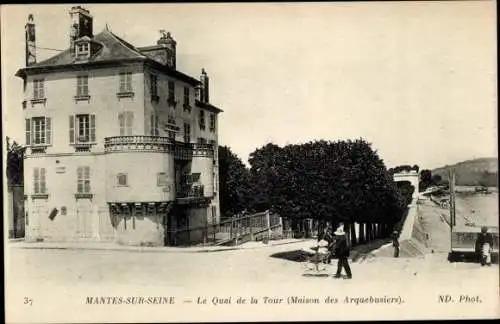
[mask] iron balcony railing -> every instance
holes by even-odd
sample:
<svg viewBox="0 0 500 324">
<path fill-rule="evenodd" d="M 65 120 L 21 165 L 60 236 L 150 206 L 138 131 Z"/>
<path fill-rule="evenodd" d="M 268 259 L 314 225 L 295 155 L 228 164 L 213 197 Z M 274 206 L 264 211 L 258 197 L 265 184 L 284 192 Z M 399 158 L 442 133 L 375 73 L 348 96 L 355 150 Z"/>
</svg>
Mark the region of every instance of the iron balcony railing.
<svg viewBox="0 0 500 324">
<path fill-rule="evenodd" d="M 153 136 L 133 135 L 131 136 L 120 136 L 106 137 L 104 141 L 105 152 L 122 151 L 152 151 L 171 152 L 175 153 L 176 159 L 185 160 L 190 160 L 193 156 L 210 157 L 214 157 L 214 145 L 210 144 L 189 143 L 177 142 L 171 137 Z"/>
<path fill-rule="evenodd" d="M 104 142 L 105 152 L 120 151 L 159 151 L 172 152 L 174 149 L 174 145 L 175 141 L 169 137 L 151 136 L 135 135 L 130 136 L 122 136 L 106 137 Z"/>
<path fill-rule="evenodd" d="M 185 185 L 181 185 L 178 191 L 177 192 L 177 198 L 199 198 L 204 197 L 204 187 L 203 185 L 189 186 Z"/>
<path fill-rule="evenodd" d="M 105 137 L 105 145 L 133 144 L 172 144 L 175 142 L 171 138 L 167 137 L 153 136 L 134 135 L 132 136 L 123 136 Z"/>
</svg>

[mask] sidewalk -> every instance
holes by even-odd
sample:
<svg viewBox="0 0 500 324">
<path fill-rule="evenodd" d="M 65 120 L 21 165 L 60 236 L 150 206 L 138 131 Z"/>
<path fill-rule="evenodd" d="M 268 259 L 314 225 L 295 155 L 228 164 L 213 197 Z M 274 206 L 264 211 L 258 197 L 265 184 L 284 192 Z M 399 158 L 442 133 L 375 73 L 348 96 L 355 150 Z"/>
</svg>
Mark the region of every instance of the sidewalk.
<svg viewBox="0 0 500 324">
<path fill-rule="evenodd" d="M 28 242 L 16 240 L 9 240 L 8 246 L 13 248 L 28 249 L 41 249 L 64 250 L 94 250 L 117 251 L 142 252 L 179 253 L 192 253 L 215 252 L 249 249 L 257 249 L 307 241 L 310 239 L 283 239 L 270 241 L 268 245 L 261 242 L 247 242 L 237 246 L 199 246 L 181 247 L 161 246 L 157 247 L 135 246 L 120 245 L 120 244 L 109 242 Z"/>
</svg>

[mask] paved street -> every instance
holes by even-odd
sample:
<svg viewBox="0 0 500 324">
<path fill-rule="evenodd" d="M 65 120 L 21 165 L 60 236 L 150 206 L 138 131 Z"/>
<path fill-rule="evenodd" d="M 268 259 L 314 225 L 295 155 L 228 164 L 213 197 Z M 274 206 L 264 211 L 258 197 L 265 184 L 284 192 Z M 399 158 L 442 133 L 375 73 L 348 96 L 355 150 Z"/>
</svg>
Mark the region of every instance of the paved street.
<svg viewBox="0 0 500 324">
<path fill-rule="evenodd" d="M 397 311 L 389 314 L 381 308 L 370 308 L 374 316 L 385 318 L 405 316 L 433 317 L 453 314 L 459 306 L 463 315 L 469 306 L 470 315 L 498 316 L 498 264 L 484 269 L 473 263 L 448 263 L 444 253 L 433 254 L 426 258 L 418 259 L 373 258 L 360 263 L 351 263 L 354 280 L 340 280 L 329 277 L 304 277 L 305 266 L 298 262 L 272 257 L 275 253 L 305 249 L 315 244 L 313 240 L 267 247 L 263 244 L 253 242 L 252 248 L 217 252 L 185 253 L 161 253 L 95 250 L 32 249 L 10 248 L 10 261 L 7 267 L 8 289 L 15 286 L 15 291 L 9 290 L 9 302 L 18 307 L 25 295 L 31 297 L 36 305 L 42 305 L 47 316 L 68 320 L 71 314 L 56 312 L 62 305 L 67 304 L 71 307 L 84 307 L 85 296 L 114 296 L 118 295 L 177 296 L 176 307 L 196 307 L 197 296 L 205 296 L 210 301 L 215 296 L 305 296 L 335 296 L 342 299 L 346 296 L 373 296 L 382 295 L 403 297 L 404 304 L 391 310 Z M 439 294 L 462 295 L 481 296 L 481 303 L 447 305 L 438 303 Z M 299 311 L 302 307 L 314 307 L 314 305 L 301 305 L 292 309 L 287 306 L 268 305 L 276 316 L 305 316 L 307 312 Z M 207 316 L 219 316 L 222 305 L 213 305 L 206 306 Z M 181 315 L 177 312 L 173 320 L 189 320 L 192 309 Z M 252 319 L 268 319 L 268 313 L 250 313 Z M 320 312 L 315 315 L 318 319 L 329 318 L 329 313 Z M 366 313 L 358 312 L 356 318 L 367 317 Z M 157 320 L 166 320 L 159 312 Z M 336 314 L 344 319 L 348 313 Z M 184 298 L 193 302 L 184 303 Z M 328 272 L 333 273 L 334 269 L 330 268 Z M 22 315 L 29 317 L 29 312 Z M 134 316 L 125 318 L 132 320 Z"/>
</svg>

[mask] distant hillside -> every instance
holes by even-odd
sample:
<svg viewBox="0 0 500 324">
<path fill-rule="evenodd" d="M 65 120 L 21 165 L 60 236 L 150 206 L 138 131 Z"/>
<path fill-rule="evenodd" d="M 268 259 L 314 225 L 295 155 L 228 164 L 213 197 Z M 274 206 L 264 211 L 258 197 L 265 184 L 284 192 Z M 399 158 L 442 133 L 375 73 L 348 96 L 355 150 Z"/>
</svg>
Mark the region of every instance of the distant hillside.
<svg viewBox="0 0 500 324">
<path fill-rule="evenodd" d="M 469 160 L 452 165 L 439 168 L 432 170 L 432 175 L 440 175 L 444 181 L 448 179 L 448 173 L 451 168 L 455 173 L 456 184 L 464 186 L 498 186 L 498 158 L 479 158 L 477 159 Z"/>
</svg>

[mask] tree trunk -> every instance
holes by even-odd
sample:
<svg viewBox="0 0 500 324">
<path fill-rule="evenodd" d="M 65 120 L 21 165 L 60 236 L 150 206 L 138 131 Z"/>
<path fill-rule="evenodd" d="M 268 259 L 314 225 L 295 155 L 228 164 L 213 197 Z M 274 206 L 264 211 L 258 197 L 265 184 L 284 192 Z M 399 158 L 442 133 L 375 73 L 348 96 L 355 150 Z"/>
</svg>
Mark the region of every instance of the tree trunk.
<svg viewBox="0 0 500 324">
<path fill-rule="evenodd" d="M 355 223 L 353 222 L 348 225 L 350 225 L 351 237 L 351 242 L 353 246 L 357 245 L 357 240 L 356 236 Z"/>
<path fill-rule="evenodd" d="M 365 231 L 366 225 L 366 223 L 360 223 L 359 238 L 360 243 L 364 244 L 365 242 L 366 244 L 366 238 L 365 234 L 366 230 Z"/>
</svg>

